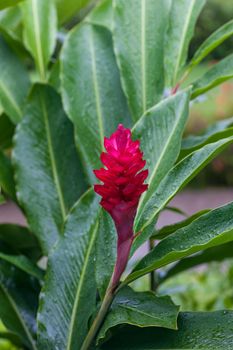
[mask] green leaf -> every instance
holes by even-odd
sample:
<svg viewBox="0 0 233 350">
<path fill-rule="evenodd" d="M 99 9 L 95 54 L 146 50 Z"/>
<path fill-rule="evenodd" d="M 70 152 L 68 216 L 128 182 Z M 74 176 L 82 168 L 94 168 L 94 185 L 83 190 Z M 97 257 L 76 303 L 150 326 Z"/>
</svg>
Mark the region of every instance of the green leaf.
<svg viewBox="0 0 233 350">
<path fill-rule="evenodd" d="M 6 44 L 1 37 L 0 39 L 0 69 L 1 73 L 0 80 L 0 102 L 4 110 L 14 124 L 18 123 L 22 117 L 22 111 L 27 94 L 30 86 L 28 74 L 24 66 Z"/>
<path fill-rule="evenodd" d="M 17 129 L 15 137 L 15 147 L 13 155 L 14 159 L 18 198 L 26 213 L 28 221 L 32 230 L 38 238 L 45 254 L 47 254 L 49 250 L 57 240 L 62 231 L 65 218 L 68 212 L 85 188 L 85 184 L 83 184 L 83 176 L 73 140 L 73 127 L 63 111 L 59 95 L 50 87 L 41 85 L 35 85 L 29 98 L 24 118 Z"/>
<path fill-rule="evenodd" d="M 233 242 L 228 242 L 228 243 L 207 249 L 193 256 L 185 258 L 180 261 L 173 266 L 168 270 L 167 270 L 165 275 L 160 279 L 160 284 L 169 278 L 179 273 L 187 270 L 188 269 L 192 268 L 201 264 L 204 264 L 215 261 L 222 261 L 228 258 L 232 258 L 233 256 Z"/>
<path fill-rule="evenodd" d="M 179 314 L 178 323 L 178 331 L 159 328 L 153 328 L 141 329 L 134 327 L 124 327 L 115 335 L 113 339 L 106 343 L 101 349 L 104 350 L 132 350 L 179 349 L 218 349 L 231 350 L 233 346 L 233 334 L 232 330 L 233 312 L 225 310 L 226 311 L 204 312 L 183 312 Z"/>
<path fill-rule="evenodd" d="M 15 128 L 14 125 L 6 115 L 7 114 L 4 114 L 0 115 L 0 149 L 5 149 L 10 148 L 12 144 L 12 140 L 14 133 Z"/>
<path fill-rule="evenodd" d="M 140 140 L 141 149 L 147 162 L 146 166 L 149 170 L 149 177 L 147 181 L 149 185 L 149 189 L 143 196 L 140 202 L 137 215 L 135 221 L 135 232 L 138 232 L 138 224 L 144 208 L 147 202 L 153 194 L 160 182 L 175 162 L 178 156 L 180 148 L 182 136 L 188 116 L 190 91 L 189 89 L 172 96 L 161 102 L 147 112 L 135 125 L 133 129 L 133 137 Z M 142 240 L 143 236 L 141 235 L 135 240 L 134 245 L 138 242 Z"/>
<path fill-rule="evenodd" d="M 53 65 L 50 71 L 49 77 L 49 81 L 48 81 L 51 86 L 60 94 L 61 90 L 60 70 L 61 67 L 60 60 L 57 60 Z"/>
<path fill-rule="evenodd" d="M 205 209 L 196 213 L 184 220 L 178 222 L 174 224 L 162 227 L 160 230 L 156 231 L 156 233 L 150 238 L 157 239 L 163 239 L 177 230 L 188 225 L 189 224 L 204 214 L 205 214 L 211 210 L 212 209 Z"/>
<path fill-rule="evenodd" d="M 104 296 L 110 280 L 112 275 L 116 260 L 117 244 L 117 234 L 114 223 L 110 215 L 106 211 L 102 210 L 99 219 L 98 234 L 98 238 L 96 242 L 96 261 L 95 265 L 96 281 L 98 290 L 102 299 Z"/>
<path fill-rule="evenodd" d="M 211 211 L 201 216 L 185 227 L 179 229 L 163 240 L 148 254 L 137 264 L 134 270 L 124 283 L 128 283 L 154 270 L 202 250 L 229 242 L 233 240 L 233 216 L 232 218 L 233 203 L 231 203 Z"/>
<path fill-rule="evenodd" d="M 113 33 L 115 52 L 120 70 L 122 83 L 134 121 L 137 121 L 145 112 L 148 109 L 155 105 L 161 98 L 164 87 L 164 40 L 168 14 L 168 2 L 165 0 L 149 0 L 145 1 L 141 0 L 113 0 L 114 20 Z"/>
<path fill-rule="evenodd" d="M 183 159 L 172 168 L 167 174 L 146 204 L 137 223 L 135 232 L 143 230 L 153 222 L 157 217 L 159 213 L 166 205 L 175 195 L 179 191 L 194 177 L 218 154 L 228 145 L 233 142 L 233 136 L 225 139 L 206 145 L 200 149 L 192 153 Z"/>
<path fill-rule="evenodd" d="M 165 66 L 166 70 L 167 82 L 169 86 L 174 86 L 177 81 L 181 69 L 184 65 L 186 61 L 188 51 L 189 43 L 193 35 L 196 21 L 205 3 L 205 0 L 172 0 L 167 35 L 165 43 Z"/>
<path fill-rule="evenodd" d="M 8 35 L 15 40 L 20 41 L 22 40 L 22 30 L 21 25 L 22 17 L 20 7 L 20 5 L 19 5 L 1 11 L 0 14 L 0 31 Z"/>
<path fill-rule="evenodd" d="M 97 4 L 97 5 L 88 15 L 85 19 L 85 22 L 91 23 L 99 26 L 103 26 L 112 31 L 113 23 L 113 15 L 112 0 L 105 0 Z"/>
<path fill-rule="evenodd" d="M 57 24 L 56 11 L 54 1 L 40 0 L 27 0 L 22 4 L 23 24 L 24 28 L 23 37 L 25 45 L 33 57 L 35 61 L 41 80 L 44 81 L 46 80 L 46 68 L 52 54 L 54 50 L 56 42 L 56 34 Z"/>
<path fill-rule="evenodd" d="M 1 150 L 0 153 L 0 185 L 5 193 L 9 195 L 12 199 L 16 201 L 16 195 L 15 188 L 14 175 L 13 168 L 11 162 L 11 161 Z"/>
<path fill-rule="evenodd" d="M 36 326 L 36 322 L 35 318 L 37 309 L 39 289 L 38 283 L 16 268 L 12 267 L 8 262 L 0 261 L 0 316 L 7 329 L 17 335 L 25 346 L 32 350 L 37 350 L 34 337 Z"/>
<path fill-rule="evenodd" d="M 231 54 L 223 59 L 218 63 L 216 64 L 211 68 L 202 76 L 193 83 L 192 98 L 194 98 L 220 84 L 227 80 L 231 79 L 233 76 L 233 54 Z"/>
<path fill-rule="evenodd" d="M 0 5 L 0 10 L 2 10 L 6 8 L 14 6 L 19 3 L 23 1 L 24 0 L 1 0 Z"/>
<path fill-rule="evenodd" d="M 154 292 L 136 292 L 126 286 L 124 289 L 120 290 L 115 299 L 99 333 L 97 341 L 102 341 L 110 333 L 111 335 L 111 329 L 117 325 L 128 324 L 140 327 L 163 327 L 173 329 L 177 329 L 177 318 L 179 310 L 179 306 L 176 306 L 172 301 L 169 296 L 157 297 Z"/>
<path fill-rule="evenodd" d="M 93 26 L 86 23 L 76 27 L 68 36 L 64 46 L 61 63 L 62 63 L 61 72 L 63 102 L 66 112 L 75 125 L 77 146 L 82 157 L 87 172 L 89 177 L 92 182 L 96 180 L 92 170 L 101 166 L 99 158 L 100 154 L 103 150 L 103 144 L 104 136 L 108 136 L 115 130 L 120 122 L 128 126 L 130 122 L 125 99 L 122 92 L 120 84 L 119 74 L 114 57 L 110 32 L 103 27 Z"/>
<path fill-rule="evenodd" d="M 50 257 L 49 262 L 47 276 L 41 297 L 38 321 L 38 335 L 39 349 L 44 350 L 58 349 L 61 350 L 76 350 L 80 348 L 88 330 L 88 324 L 89 318 L 95 309 L 97 287 L 96 286 L 94 269 L 95 259 L 95 243 L 97 236 L 98 228 L 99 198 L 95 195 L 92 189 L 84 195 L 71 211 L 66 224 L 64 235 L 60 240 Z"/>
<path fill-rule="evenodd" d="M 214 123 L 207 128 L 201 135 L 191 135 L 186 138 L 182 140 L 181 150 L 179 158 L 182 158 L 193 151 L 202 147 L 205 145 L 222 139 L 233 135 L 233 128 L 230 126 L 233 126 L 233 117 L 218 121 Z"/>
<path fill-rule="evenodd" d="M 55 0 L 58 16 L 59 21 L 61 24 L 68 21 L 68 20 L 76 15 L 78 11 L 79 11 L 86 6 L 92 1 L 90 0 Z"/>
<path fill-rule="evenodd" d="M 38 242 L 36 238 L 28 229 L 28 228 L 12 224 L 0 224 L 0 243 L 4 245 L 5 251 L 10 252 L 13 254 L 22 254 L 34 261 L 36 261 L 40 258 L 42 254 L 41 249 Z"/>
<path fill-rule="evenodd" d="M 22 255 L 13 255 L 5 254 L 0 252 L 0 259 L 1 259 L 7 262 L 30 275 L 38 279 L 38 280 L 42 280 L 43 278 L 43 272 L 26 257 Z"/>
<path fill-rule="evenodd" d="M 208 37 L 201 45 L 195 53 L 189 65 L 190 68 L 192 68 L 196 65 L 200 63 L 206 56 L 227 39 L 231 36 L 233 35 L 233 20 L 231 20 L 219 28 Z"/>
</svg>

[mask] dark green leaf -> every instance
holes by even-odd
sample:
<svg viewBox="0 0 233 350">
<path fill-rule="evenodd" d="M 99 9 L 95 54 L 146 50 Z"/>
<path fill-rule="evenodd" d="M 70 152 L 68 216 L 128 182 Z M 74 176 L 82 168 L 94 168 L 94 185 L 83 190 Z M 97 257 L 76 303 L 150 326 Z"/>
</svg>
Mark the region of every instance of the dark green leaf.
<svg viewBox="0 0 233 350">
<path fill-rule="evenodd" d="M 85 188 L 83 181 L 83 176 L 73 140 L 73 129 L 70 122 L 62 110 L 62 106 L 59 95 L 50 87 L 40 85 L 36 85 L 31 93 L 25 113 L 25 117 L 17 129 L 15 139 L 14 159 L 17 185 L 17 192 L 19 200 L 25 210 L 31 229 L 37 236 L 45 253 L 46 255 L 61 233 L 66 215 L 71 207 L 79 197 Z"/>
<path fill-rule="evenodd" d="M 198 218 L 185 227 L 179 229 L 163 240 L 148 254 L 137 264 L 135 269 L 129 276 L 126 281 L 128 283 L 154 270 L 185 257 L 208 248 L 220 245 L 229 242 L 233 240 L 233 218 L 232 213 L 233 207 L 233 203 L 231 203 L 216 209 L 212 210 Z"/>
<path fill-rule="evenodd" d="M 41 80 L 46 81 L 46 68 L 50 58 L 54 50 L 56 41 L 56 30 L 57 24 L 56 11 L 54 1 L 40 0 L 27 0 L 22 4 L 23 24 L 24 28 L 23 37 L 25 45 L 33 57 L 35 61 Z"/>
<path fill-rule="evenodd" d="M 219 28 L 206 39 L 201 45 L 196 52 L 189 65 L 191 67 L 193 67 L 202 61 L 206 56 L 227 39 L 231 36 L 233 35 L 233 20 L 231 20 Z"/>
<path fill-rule="evenodd" d="M 211 68 L 202 76 L 193 83 L 192 99 L 220 84 L 227 80 L 231 79 L 233 76 L 233 54 L 231 54 L 216 64 Z"/>
<path fill-rule="evenodd" d="M 227 119 L 218 121 L 214 123 L 207 128 L 203 134 L 199 135 L 191 135 L 184 139 L 183 139 L 181 147 L 180 158 L 182 158 L 193 151 L 202 147 L 206 144 L 214 142 L 227 137 L 232 136 L 233 132 L 233 128 L 230 127 L 233 126 L 233 117 Z"/>
<path fill-rule="evenodd" d="M 0 149 L 6 149 L 11 147 L 12 143 L 12 139 L 14 132 L 15 128 L 13 123 L 10 120 L 5 114 L 1 114 L 3 115 L 0 115 Z"/>
<path fill-rule="evenodd" d="M 0 224 L 0 241 L 4 246 L 5 250 L 3 251 L 13 254 L 22 254 L 33 260 L 37 261 L 42 255 L 41 249 L 37 240 L 35 236 L 31 234 L 27 228 L 21 226 L 10 224 Z"/>
<path fill-rule="evenodd" d="M 176 306 L 168 296 L 158 297 L 152 292 L 136 292 L 128 287 L 124 287 L 117 295 L 105 320 L 104 324 L 100 330 L 97 341 L 105 339 L 109 332 L 111 334 L 111 329 L 117 325 L 128 324 L 140 327 L 162 327 L 174 329 L 177 329 L 177 318 L 179 310 L 179 306 Z"/>
<path fill-rule="evenodd" d="M 11 118 L 12 122 L 16 124 L 21 120 L 22 116 L 22 110 L 30 86 L 28 74 L 24 66 L 6 44 L 1 37 L 0 39 L 0 69 L 1 73 L 0 78 L 0 102 L 3 108 L 7 115 Z"/>
<path fill-rule="evenodd" d="M 100 167 L 100 154 L 103 149 L 103 144 L 104 136 L 108 136 L 115 130 L 119 123 L 124 123 L 127 127 L 130 122 L 125 99 L 120 84 L 119 73 L 116 64 L 113 52 L 111 35 L 109 31 L 103 27 L 93 26 L 86 23 L 76 27 L 68 36 L 63 49 L 61 73 L 63 102 L 68 115 L 75 125 L 77 146 L 84 162 L 86 170 L 91 181 L 96 181 L 93 173 L 93 169 Z"/>
<path fill-rule="evenodd" d="M 192 312 L 180 313 L 178 320 L 178 331 L 159 328 L 155 328 L 139 329 L 135 327 L 126 327 L 116 333 L 115 337 L 104 345 L 101 349 L 104 350 L 141 350 L 170 349 L 198 349 L 231 350 L 233 347 L 233 311 L 217 311 L 215 312 Z"/>
<path fill-rule="evenodd" d="M 222 245 L 207 249 L 193 256 L 185 258 L 180 261 L 169 269 L 164 276 L 160 279 L 160 283 L 177 274 L 181 272 L 185 271 L 190 268 L 197 266 L 201 264 L 208 263 L 214 261 L 222 261 L 228 258 L 232 258 L 233 256 L 233 242 L 229 242 Z"/>
<path fill-rule="evenodd" d="M 98 238 L 96 242 L 96 261 L 95 266 L 97 287 L 100 294 L 101 298 L 104 296 L 109 283 L 110 279 L 112 275 L 116 259 L 117 245 L 117 233 L 115 228 L 114 223 L 110 215 L 106 211 L 102 210 L 99 219 L 98 234 Z"/>
<path fill-rule="evenodd" d="M 145 1 L 141 0 L 113 0 L 114 20 L 113 33 L 115 52 L 120 70 L 122 83 L 134 121 L 137 121 L 145 112 L 148 109 L 155 105 L 160 99 L 162 95 L 164 87 L 164 40 L 167 23 L 168 13 L 168 2 L 165 0 L 149 0 Z"/>
<path fill-rule="evenodd" d="M 41 297 L 39 316 L 38 315 L 39 327 L 38 338 L 40 350 L 50 350 L 54 349 L 65 350 L 76 350 L 80 348 L 88 330 L 88 324 L 89 318 L 95 309 L 97 288 L 96 287 L 94 268 L 95 262 L 95 245 L 98 229 L 99 199 L 92 190 L 84 195 L 72 210 L 68 218 L 65 228 L 65 232 L 50 257 L 46 281 Z"/>
<path fill-rule="evenodd" d="M 167 174 L 146 204 L 138 221 L 135 232 L 141 231 L 148 226 L 155 220 L 159 213 L 166 205 L 175 195 L 179 191 L 199 172 L 207 164 L 228 145 L 233 142 L 233 136 L 214 143 L 208 144 L 196 151 L 192 153 L 175 165 Z"/>
<path fill-rule="evenodd" d="M 6 328 L 16 334 L 20 338 L 24 345 L 33 350 L 37 349 L 34 338 L 34 336 L 36 329 L 36 321 L 35 319 L 38 301 L 39 285 L 33 279 L 28 277 L 25 273 L 13 267 L 8 263 L 1 260 L 0 263 L 0 316 Z"/>
<path fill-rule="evenodd" d="M 205 3 L 205 0 L 172 0 L 170 15 L 167 34 L 165 45 L 165 62 L 166 74 L 167 82 L 169 86 L 174 86 L 177 81 L 178 76 L 181 69 L 185 64 L 188 51 L 189 43 L 193 35 L 196 21 Z"/>
<path fill-rule="evenodd" d="M 11 161 L 0 149 L 0 185 L 6 194 L 7 194 L 14 200 L 16 200 L 15 186 L 14 177 L 13 167 L 12 166 Z"/>
<path fill-rule="evenodd" d="M 212 209 L 205 209 L 198 212 L 184 220 L 177 222 L 177 223 L 162 227 L 162 228 L 155 233 L 152 237 L 154 239 L 162 239 L 166 237 L 174 232 L 179 229 L 186 226 L 204 214 L 205 214 L 211 210 Z"/>
</svg>

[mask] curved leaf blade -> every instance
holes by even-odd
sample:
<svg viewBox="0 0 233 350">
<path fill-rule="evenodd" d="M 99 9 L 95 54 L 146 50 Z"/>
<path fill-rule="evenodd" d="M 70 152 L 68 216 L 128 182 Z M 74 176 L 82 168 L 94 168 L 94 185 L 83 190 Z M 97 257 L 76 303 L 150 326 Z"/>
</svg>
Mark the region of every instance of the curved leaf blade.
<svg viewBox="0 0 233 350">
<path fill-rule="evenodd" d="M 11 197 L 12 199 L 16 201 L 15 183 L 14 178 L 14 173 L 12 164 L 10 159 L 0 150 L 0 185 L 5 193 Z"/>
<path fill-rule="evenodd" d="M 178 76 L 181 69 L 185 64 L 188 51 L 189 43 L 193 35 L 196 21 L 205 3 L 205 0 L 172 0 L 172 3 L 170 11 L 170 15 L 167 34 L 165 45 L 165 60 L 166 76 L 169 87 L 174 86 L 177 81 Z"/>
<path fill-rule="evenodd" d="M 59 22 L 62 24 L 66 22 L 77 14 L 77 12 L 86 6 L 92 1 L 90 0 L 55 0 L 56 7 L 57 9 Z"/>
<path fill-rule="evenodd" d="M 10 264 L 1 260 L 0 263 L 0 315 L 3 322 L 7 329 L 11 331 L 17 335 L 25 346 L 32 350 L 37 350 L 35 339 L 36 323 L 35 319 L 38 303 L 39 287 L 38 283 L 21 271 L 16 268 L 12 268 Z"/>
<path fill-rule="evenodd" d="M 140 327 L 161 327 L 173 329 L 177 329 L 177 319 L 179 310 L 179 306 L 176 306 L 168 296 L 158 297 L 152 292 L 134 292 L 130 287 L 126 287 L 117 294 L 114 300 L 110 310 L 102 326 L 98 335 L 97 342 L 103 341 L 110 332 L 112 328 L 118 325 L 128 324 Z"/>
<path fill-rule="evenodd" d="M 50 57 L 54 50 L 56 41 L 56 34 L 57 24 L 56 11 L 54 1 L 40 0 L 27 0 L 22 4 L 23 24 L 24 31 L 23 32 L 23 37 L 25 45 L 31 54 L 34 59 L 39 73 L 42 80 L 46 80 L 46 68 L 49 61 Z"/>
<path fill-rule="evenodd" d="M 113 23 L 113 15 L 112 0 L 105 0 L 97 4 L 97 5 L 88 15 L 85 19 L 85 22 L 91 23 L 99 26 L 103 26 L 112 31 Z"/>
<path fill-rule="evenodd" d="M 233 240 L 233 220 L 232 215 L 233 203 L 229 204 L 213 210 L 201 216 L 188 225 L 178 230 L 163 240 L 148 254 L 137 264 L 133 272 L 130 274 L 125 283 L 128 283 L 137 278 L 147 273 L 173 262 L 197 252 L 208 248 L 220 245 Z"/>
<path fill-rule="evenodd" d="M 14 124 L 16 124 L 21 120 L 22 116 L 22 111 L 25 101 L 27 95 L 29 90 L 30 85 L 28 73 L 25 67 L 7 45 L 0 37 L 0 69 L 1 73 L 0 78 L 0 102 L 4 110 Z"/>
<path fill-rule="evenodd" d="M 233 76 L 233 54 L 231 54 L 223 59 L 218 63 L 216 64 L 206 72 L 206 73 L 193 83 L 192 99 L 206 92 L 216 86 L 232 78 Z"/>
<path fill-rule="evenodd" d="M 93 173 L 93 169 L 100 167 L 100 162 L 99 157 L 103 147 L 104 136 L 108 136 L 115 130 L 119 123 L 124 123 L 127 127 L 130 123 L 126 102 L 120 84 L 119 74 L 113 53 L 111 35 L 109 31 L 103 27 L 93 26 L 87 23 L 76 27 L 69 35 L 64 45 L 61 63 L 62 63 L 61 74 L 63 103 L 66 111 L 69 117 L 75 125 L 77 146 L 81 155 L 91 183 L 95 181 Z"/>
<path fill-rule="evenodd" d="M 201 45 L 195 53 L 189 65 L 190 68 L 192 68 L 196 65 L 200 63 L 207 55 L 231 36 L 233 35 L 233 20 L 230 21 L 226 23 L 208 37 Z"/>
<path fill-rule="evenodd" d="M 137 121 L 145 112 L 148 109 L 155 105 L 160 99 L 162 95 L 164 87 L 164 40 L 168 14 L 168 2 L 163 0 L 145 0 L 113 0 L 114 19 L 113 24 L 113 33 L 115 53 L 120 70 L 122 83 L 134 121 Z"/>
<path fill-rule="evenodd" d="M 88 324 L 89 318 L 95 309 L 97 291 L 94 272 L 95 246 L 97 236 L 98 228 L 99 200 L 92 189 L 82 197 L 69 214 L 65 228 L 64 233 L 50 257 L 46 281 L 41 296 L 38 320 L 39 327 L 38 334 L 39 349 L 48 350 L 59 348 L 59 350 L 76 350 L 80 348 L 88 330 Z"/>
<path fill-rule="evenodd" d="M 139 329 L 135 327 L 126 327 L 118 331 L 112 340 L 103 345 L 101 349 L 104 350 L 127 350 L 132 349 L 136 350 L 175 349 L 222 349 L 231 350 L 233 346 L 233 334 L 232 330 L 233 312 L 228 310 L 223 311 L 207 312 L 180 312 L 178 320 L 178 330 L 171 330 L 160 328 L 156 328 Z"/>
<path fill-rule="evenodd" d="M 16 178 L 18 198 L 20 202 L 25 210 L 30 226 L 40 242 L 45 254 L 47 254 L 60 235 L 62 230 L 65 218 L 68 212 L 85 188 L 80 165 L 73 140 L 73 127 L 63 111 L 59 95 L 50 87 L 41 85 L 36 85 L 32 91 L 25 112 L 25 116 L 21 123 L 17 129 L 15 137 L 15 146 L 13 156 Z"/>
<path fill-rule="evenodd" d="M 151 224 L 157 217 L 159 213 L 165 206 L 175 195 L 178 191 L 182 189 L 193 177 L 201 171 L 206 164 L 207 164 L 228 145 L 233 142 L 233 136 L 225 139 L 206 145 L 200 149 L 192 153 L 183 159 L 172 168 L 167 174 L 146 204 L 141 215 L 138 220 L 135 232 L 141 231 Z"/>
<path fill-rule="evenodd" d="M 42 280 L 43 278 L 43 272 L 26 257 L 23 255 L 13 255 L 7 254 L 0 252 L 0 259 L 1 259 L 7 262 L 21 270 L 29 275 L 30 275 L 38 279 L 38 280 Z"/>
</svg>

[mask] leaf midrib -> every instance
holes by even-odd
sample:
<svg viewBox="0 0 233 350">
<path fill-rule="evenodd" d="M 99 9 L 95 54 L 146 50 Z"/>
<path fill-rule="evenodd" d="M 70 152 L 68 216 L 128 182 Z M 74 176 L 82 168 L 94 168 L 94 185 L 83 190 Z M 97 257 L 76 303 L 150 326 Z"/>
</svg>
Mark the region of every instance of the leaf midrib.
<svg viewBox="0 0 233 350">
<path fill-rule="evenodd" d="M 90 37 L 89 44 L 91 56 L 92 75 L 94 92 L 95 96 L 96 105 L 97 121 L 98 119 L 99 132 L 101 149 L 104 151 L 103 143 L 104 137 L 104 132 L 103 119 L 101 107 L 99 90 L 97 73 L 96 60 L 95 49 L 93 39 L 93 30 L 91 27 L 90 32 Z"/>
<path fill-rule="evenodd" d="M 20 323 L 24 330 L 32 347 L 33 350 L 37 350 L 37 348 L 33 339 L 31 335 L 25 322 L 21 316 L 14 301 L 9 294 L 3 285 L 0 282 L 0 287 L 5 295 L 5 296 L 9 302 L 16 314 Z"/>
<path fill-rule="evenodd" d="M 98 229 L 98 220 L 97 220 L 93 229 L 92 235 L 88 245 L 88 248 L 84 259 L 83 268 L 80 275 L 79 282 L 75 297 L 73 310 L 72 313 L 71 318 L 68 335 L 66 350 L 70 350 L 71 348 L 73 332 L 74 332 L 74 326 L 77 313 L 78 306 L 80 301 L 80 293 L 82 292 L 82 288 L 84 281 L 85 276 L 89 260 L 93 246 L 95 243 L 96 236 Z"/>
<path fill-rule="evenodd" d="M 32 0 L 32 10 L 34 26 L 34 30 L 36 49 L 37 53 L 39 70 L 41 75 L 41 79 L 45 79 L 45 69 L 43 59 L 42 48 L 40 38 L 40 27 L 38 18 L 37 13 L 38 15 L 37 0 Z"/>
<path fill-rule="evenodd" d="M 63 221 L 65 221 L 66 215 L 66 208 L 64 199 L 61 187 L 59 178 L 58 173 L 55 157 L 53 150 L 51 134 L 48 117 L 47 111 L 42 97 L 40 93 L 40 101 L 44 118 L 45 127 L 47 140 L 48 144 L 48 150 L 50 158 L 52 170 L 53 177 L 59 200 Z"/>
<path fill-rule="evenodd" d="M 188 27 L 190 20 L 193 8 L 196 0 L 191 0 L 191 2 L 188 13 L 186 17 L 185 23 L 183 28 L 185 29 L 183 30 L 180 42 L 178 54 L 174 71 L 174 80 L 173 82 L 174 84 L 177 77 L 178 71 L 180 64 L 181 59 L 184 46 L 184 44 Z"/>
</svg>

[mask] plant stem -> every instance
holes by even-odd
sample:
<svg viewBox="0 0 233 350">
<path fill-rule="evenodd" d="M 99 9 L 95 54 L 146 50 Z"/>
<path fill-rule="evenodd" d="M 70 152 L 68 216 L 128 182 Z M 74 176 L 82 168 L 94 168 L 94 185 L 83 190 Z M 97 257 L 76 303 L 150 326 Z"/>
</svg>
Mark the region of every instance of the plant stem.
<svg viewBox="0 0 233 350">
<path fill-rule="evenodd" d="M 101 325 L 110 306 L 113 300 L 115 294 L 113 290 L 111 284 L 111 280 L 108 288 L 99 311 L 87 335 L 81 348 L 81 350 L 88 350 L 98 331 Z"/>
<path fill-rule="evenodd" d="M 155 270 L 154 272 L 153 270 L 150 274 L 150 289 L 153 291 L 155 291 L 157 287 L 156 274 Z M 155 240 L 151 239 L 149 241 L 149 249 L 150 251 L 153 250 L 154 246 L 154 241 Z"/>
</svg>

